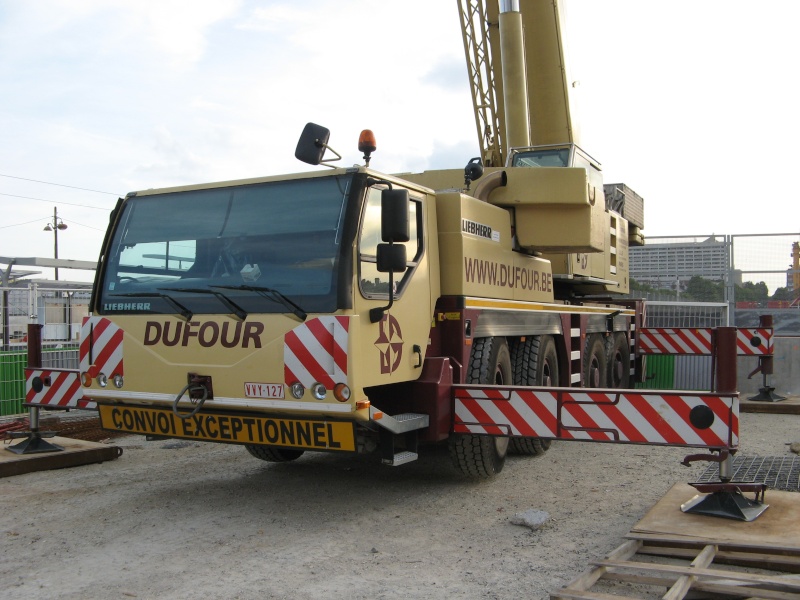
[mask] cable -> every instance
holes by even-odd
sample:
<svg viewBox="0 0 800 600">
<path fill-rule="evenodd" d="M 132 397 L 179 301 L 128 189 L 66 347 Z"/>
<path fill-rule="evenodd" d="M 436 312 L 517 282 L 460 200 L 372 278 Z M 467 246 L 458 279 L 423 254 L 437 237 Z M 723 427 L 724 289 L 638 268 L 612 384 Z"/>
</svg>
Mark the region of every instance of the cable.
<svg viewBox="0 0 800 600">
<path fill-rule="evenodd" d="M 10 225 L 6 225 L 0 226 L 0 230 L 1 229 L 20 226 L 32 223 L 44 221 L 48 218 L 47 217 L 43 217 L 35 220 L 22 223 Z"/>
<path fill-rule="evenodd" d="M 62 184 L 55 183 L 32 179 L 27 178 L 8 175 L 4 174 L 0 174 L 0 177 L 14 178 L 15 179 L 28 181 L 50 185 L 69 188 L 98 193 L 111 195 L 120 196 L 119 194 L 96 190 Z"/>
<path fill-rule="evenodd" d="M 88 208 L 96 209 L 101 210 L 107 210 L 109 211 L 113 209 L 73 203 L 62 201 L 47 200 L 39 198 L 4 193 L 0 193 L 0 196 L 6 196 L 37 201 L 47 202 L 52 204 L 65 205 Z"/>
<path fill-rule="evenodd" d="M 23 225 L 40 222 L 47 221 L 48 223 L 52 223 L 52 217 L 41 217 L 41 218 L 26 222 L 16 224 L 0 226 L 0 229 L 22 226 Z M 86 225 L 76 221 L 72 220 L 64 219 L 60 217 L 59 218 L 62 222 L 74 225 L 76 225 L 102 232 L 106 230 Z"/>
<path fill-rule="evenodd" d="M 68 223 L 72 225 L 78 225 L 87 228 L 102 232 L 106 230 L 86 225 L 73 220 L 61 219 L 61 217 L 59 217 L 63 222 Z"/>
</svg>

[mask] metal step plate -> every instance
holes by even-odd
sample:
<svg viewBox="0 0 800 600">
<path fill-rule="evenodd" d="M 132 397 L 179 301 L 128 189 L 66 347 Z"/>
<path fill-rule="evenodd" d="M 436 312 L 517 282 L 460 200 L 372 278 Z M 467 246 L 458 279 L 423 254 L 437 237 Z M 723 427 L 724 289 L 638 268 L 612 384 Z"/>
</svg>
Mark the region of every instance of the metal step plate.
<svg viewBox="0 0 800 600">
<path fill-rule="evenodd" d="M 418 454 L 413 452 L 408 451 L 404 451 L 395 454 L 391 462 L 391 466 L 398 466 L 414 461 L 418 459 Z"/>
</svg>

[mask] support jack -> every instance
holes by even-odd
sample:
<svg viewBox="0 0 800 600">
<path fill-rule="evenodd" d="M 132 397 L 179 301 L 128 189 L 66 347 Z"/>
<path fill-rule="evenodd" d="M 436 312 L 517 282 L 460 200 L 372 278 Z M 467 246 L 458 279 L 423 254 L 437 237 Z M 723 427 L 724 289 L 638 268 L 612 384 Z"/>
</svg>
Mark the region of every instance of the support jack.
<svg viewBox="0 0 800 600">
<path fill-rule="evenodd" d="M 27 438 L 26 440 L 15 445 L 6 447 L 7 450 L 16 454 L 30 454 L 63 451 L 64 448 L 55 444 L 45 441 L 44 438 L 49 438 L 54 437 L 57 433 L 48 431 L 42 432 L 39 429 L 39 407 L 30 405 L 29 410 L 30 432 L 12 432 L 9 436 L 13 439 Z"/>
<path fill-rule="evenodd" d="M 747 399 L 753 401 L 776 402 L 781 401 L 786 399 L 786 397 L 779 395 L 774 393 L 775 388 L 770 386 L 767 386 L 759 388 L 759 394 Z"/>
<path fill-rule="evenodd" d="M 748 399 L 752 401 L 777 402 L 787 398 L 774 393 L 775 388 L 769 384 L 769 376 L 774 374 L 773 359 L 772 351 L 770 348 L 770 354 L 759 356 L 758 366 L 746 377 L 749 379 L 759 372 L 762 374 L 762 387 L 758 388 L 760 393 Z M 771 330 L 773 324 L 771 315 L 762 315 L 760 318 L 760 326 Z M 755 336 L 754 341 L 760 339 Z"/>
<path fill-rule="evenodd" d="M 64 447 L 48 442 L 44 438 L 54 437 L 57 433 L 51 432 L 28 431 L 30 432 L 12 432 L 10 435 L 12 439 L 27 438 L 26 440 L 15 445 L 6 447 L 6 450 L 18 454 L 30 454 L 63 451 Z"/>
<path fill-rule="evenodd" d="M 689 467 L 692 462 L 699 461 L 717 462 L 719 466 L 719 482 L 713 483 L 689 483 L 703 495 L 698 495 L 681 505 L 681 512 L 740 520 L 749 522 L 754 520 L 764 512 L 768 507 L 763 501 L 767 487 L 766 483 L 746 482 L 732 482 L 732 457 L 730 449 L 719 449 L 717 455 L 709 454 L 686 455 L 682 464 Z M 755 492 L 755 500 L 750 500 L 743 496 L 744 491 Z"/>
<path fill-rule="evenodd" d="M 694 483 L 690 484 L 705 495 L 700 494 L 681 505 L 681 512 L 733 519 L 749 522 L 755 520 L 770 506 L 763 503 L 764 495 L 767 485 L 762 483 L 730 483 Z M 755 500 L 750 500 L 743 495 L 742 491 L 750 491 L 755 492 Z"/>
</svg>

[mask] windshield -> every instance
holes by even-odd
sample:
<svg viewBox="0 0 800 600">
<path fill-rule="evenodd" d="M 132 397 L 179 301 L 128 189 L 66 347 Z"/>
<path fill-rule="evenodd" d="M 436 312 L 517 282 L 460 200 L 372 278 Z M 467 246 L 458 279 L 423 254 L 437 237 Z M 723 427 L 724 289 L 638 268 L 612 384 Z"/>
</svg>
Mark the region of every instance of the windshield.
<svg viewBox="0 0 800 600">
<path fill-rule="evenodd" d="M 570 148 L 551 148 L 549 149 L 542 149 L 519 151 L 513 155 L 512 166 L 517 167 L 565 167 L 569 166 L 569 162 Z"/>
<path fill-rule="evenodd" d="M 101 314 L 136 312 L 173 314 L 185 310 L 192 314 L 231 313 L 233 305 L 246 313 L 292 312 L 291 306 L 296 305 L 309 312 L 333 312 L 337 307 L 337 266 L 340 258 L 341 230 L 353 176 L 348 175 L 169 193 L 130 198 L 125 204 L 109 247 L 98 309 Z"/>
</svg>

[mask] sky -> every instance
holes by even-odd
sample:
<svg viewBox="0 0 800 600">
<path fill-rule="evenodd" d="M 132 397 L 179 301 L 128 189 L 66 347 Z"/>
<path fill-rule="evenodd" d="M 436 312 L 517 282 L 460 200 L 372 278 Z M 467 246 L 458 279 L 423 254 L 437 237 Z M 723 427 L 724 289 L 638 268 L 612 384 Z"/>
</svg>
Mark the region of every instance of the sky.
<svg viewBox="0 0 800 600">
<path fill-rule="evenodd" d="M 301 128 L 310 120 L 331 129 L 330 145 L 343 155 L 342 166 L 363 162 L 356 147 L 360 130 L 373 129 L 378 147 L 370 166 L 388 173 L 462 167 L 479 152 L 456 0 L 308 0 L 304 2 L 240 0 L 0 0 L 0 256 L 53 257 L 54 237 L 43 229 L 57 215 L 68 228 L 58 232 L 59 258 L 95 261 L 115 199 L 132 190 L 298 172 L 312 168 L 293 158 Z M 625 183 L 645 198 L 645 236 L 800 232 L 796 168 L 800 121 L 797 75 L 800 56 L 800 3 L 793 0 L 671 0 L 566 0 L 565 34 L 576 119 L 580 122 L 582 147 L 603 164 L 605 183 Z M 72 271 L 61 279 L 89 280 L 92 273 Z M 787 249 L 776 268 L 788 268 Z"/>
</svg>

